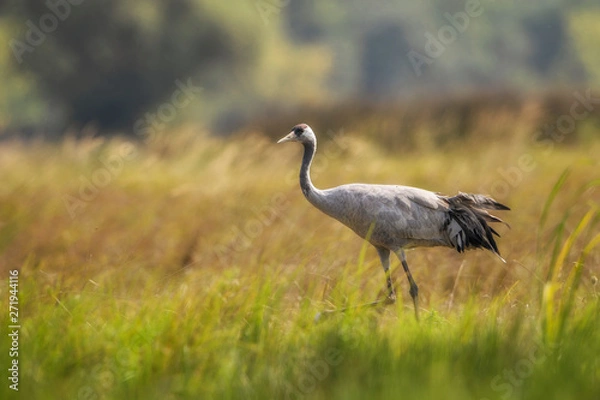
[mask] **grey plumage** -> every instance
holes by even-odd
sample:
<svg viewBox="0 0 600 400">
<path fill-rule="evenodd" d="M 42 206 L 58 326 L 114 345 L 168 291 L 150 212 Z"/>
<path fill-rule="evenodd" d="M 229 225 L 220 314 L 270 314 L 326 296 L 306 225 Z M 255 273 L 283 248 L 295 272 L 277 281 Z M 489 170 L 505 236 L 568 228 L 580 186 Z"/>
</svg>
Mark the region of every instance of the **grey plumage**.
<svg viewBox="0 0 600 400">
<path fill-rule="evenodd" d="M 445 196 L 415 187 L 391 185 L 349 184 L 323 190 L 317 189 L 312 183 L 310 177 L 310 166 L 316 150 L 316 137 L 310 127 L 303 123 L 294 127 L 290 133 L 277 142 L 297 141 L 303 144 L 304 152 L 300 174 L 300 185 L 303 193 L 310 203 L 323 212 L 346 225 L 361 237 L 369 241 L 377 250 L 387 277 L 388 297 L 391 302 L 395 301 L 395 293 L 389 274 L 389 255 L 392 251 L 399 257 L 410 284 L 410 293 L 415 306 L 415 311 L 418 319 L 418 288 L 408 268 L 404 249 L 419 247 L 445 246 L 454 248 L 459 252 L 471 249 L 481 248 L 489 250 L 495 254 L 503 261 L 494 238 L 498 234 L 487 222 L 504 222 L 499 218 L 490 214 L 487 210 L 509 210 L 509 208 L 484 195 L 460 193 L 452 197 Z"/>
</svg>

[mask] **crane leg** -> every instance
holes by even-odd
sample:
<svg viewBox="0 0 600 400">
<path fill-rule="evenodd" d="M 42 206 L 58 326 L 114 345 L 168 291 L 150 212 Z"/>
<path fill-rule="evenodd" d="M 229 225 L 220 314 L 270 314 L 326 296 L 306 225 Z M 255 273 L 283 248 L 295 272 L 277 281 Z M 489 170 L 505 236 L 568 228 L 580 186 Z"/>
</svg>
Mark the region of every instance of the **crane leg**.
<svg viewBox="0 0 600 400">
<path fill-rule="evenodd" d="M 376 247 L 385 273 L 386 277 L 388 293 L 388 301 L 393 304 L 396 300 L 396 296 L 395 291 L 391 277 L 390 266 L 390 252 L 388 249 L 380 247 Z"/>
<path fill-rule="evenodd" d="M 410 271 L 407 264 L 406 257 L 404 252 L 401 248 L 397 254 L 401 261 L 404 270 L 407 276 L 409 283 L 410 287 L 409 292 L 413 301 L 415 310 L 415 316 L 418 322 L 419 318 L 418 297 L 418 287 L 414 280 Z"/>
</svg>

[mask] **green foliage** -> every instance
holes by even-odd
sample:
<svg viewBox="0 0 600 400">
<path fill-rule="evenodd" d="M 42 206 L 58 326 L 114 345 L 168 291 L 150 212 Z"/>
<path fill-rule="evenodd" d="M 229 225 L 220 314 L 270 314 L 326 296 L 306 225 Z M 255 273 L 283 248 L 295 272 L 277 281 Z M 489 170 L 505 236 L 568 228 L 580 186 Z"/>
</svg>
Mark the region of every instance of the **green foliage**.
<svg viewBox="0 0 600 400">
<path fill-rule="evenodd" d="M 41 93 L 63 107 L 68 122 L 80 124 L 94 122 L 104 129 L 126 129 L 131 131 L 137 117 L 169 98 L 176 88 L 175 81 L 194 77 L 198 80 L 212 68 L 228 69 L 230 74 L 235 71 L 228 66 L 252 61 L 257 36 L 249 23 L 235 25 L 223 20 L 226 15 L 214 10 L 212 2 L 180 0 L 163 3 L 140 1 L 127 5 L 117 1 L 89 2 L 73 5 L 68 2 L 48 3 L 63 5 L 56 8 L 50 7 L 46 2 L 24 1 L 10 8 L 13 31 L 9 43 L 15 65 L 34 76 Z M 46 16 L 54 18 L 56 25 L 43 25 L 50 20 Z"/>
<path fill-rule="evenodd" d="M 547 274 L 546 282 L 543 289 L 542 306 L 543 313 L 542 318 L 542 330 L 547 343 L 561 343 L 570 314 L 574 305 L 575 296 L 580 283 L 583 270 L 586 260 L 590 253 L 600 242 L 600 234 L 593 234 L 595 226 L 600 220 L 599 203 L 591 203 L 589 209 L 577 224 L 575 228 L 563 242 L 564 231 L 574 205 L 570 206 L 565 212 L 555 232 L 553 251 Z M 554 200 L 566 183 L 569 171 L 567 170 L 560 177 L 552 189 L 543 209 L 540 221 L 540 232 L 543 228 L 550 209 Z M 572 263 L 572 267 L 567 271 L 567 260 L 576 243 L 583 239 L 583 247 L 576 261 Z M 600 185 L 600 180 L 595 180 L 582 185 L 576 192 L 575 201 L 579 202 L 583 193 Z M 566 280 L 562 281 L 566 273 Z"/>
<path fill-rule="evenodd" d="M 379 1 L 374 5 L 363 1 L 331 0 L 318 2 L 265 0 L 233 0 L 226 3 L 214 0 L 181 0 L 159 3 L 147 0 L 126 3 L 113 0 L 100 3 L 87 1 L 65 8 L 66 0 L 50 2 L 61 6 L 56 26 L 50 26 L 42 39 L 31 39 L 30 31 L 41 28 L 40 21 L 55 14 L 45 2 L 29 0 L 4 4 L 0 36 L 7 45 L 0 52 L 0 81 L 4 90 L 0 100 L 0 126 L 19 129 L 29 124 L 60 132 L 67 126 L 96 122 L 101 128 L 133 134 L 137 120 L 170 101 L 176 86 L 174 81 L 191 79 L 204 90 L 193 102 L 158 123 L 192 120 L 228 133 L 245 126 L 244 122 L 264 116 L 269 117 L 304 106 L 320 109 L 344 101 L 367 103 L 413 99 L 415 95 L 437 99 L 451 93 L 486 90 L 540 91 L 574 85 L 596 87 L 598 79 L 595 44 L 597 40 L 597 6 L 591 2 L 551 1 L 535 7 L 522 3 L 482 1 L 475 15 L 463 20 L 469 1 L 391 2 Z M 417 68 L 407 54 L 417 52 L 426 61 Z"/>
<path fill-rule="evenodd" d="M 568 20 L 569 26 L 577 52 L 584 66 L 587 73 L 590 77 L 590 81 L 595 85 L 600 84 L 600 60 L 599 53 L 592 50 L 592 46 L 600 40 L 600 28 L 597 22 L 600 18 L 600 10 L 596 7 L 589 9 L 583 9 L 577 10 L 570 14 Z"/>
<path fill-rule="evenodd" d="M 40 94 L 35 85 L 34 78 L 31 74 L 23 73 L 18 73 L 20 70 L 13 65 L 13 55 L 7 45 L 0 49 L 0 87 L 2 87 L 2 93 L 0 96 L 0 132 L 10 126 L 31 126 L 36 124 L 45 117 L 45 112 Z M 10 18 L 0 17 L 0 43 L 9 43 L 11 36 L 16 28 L 16 24 L 11 24 Z"/>
</svg>

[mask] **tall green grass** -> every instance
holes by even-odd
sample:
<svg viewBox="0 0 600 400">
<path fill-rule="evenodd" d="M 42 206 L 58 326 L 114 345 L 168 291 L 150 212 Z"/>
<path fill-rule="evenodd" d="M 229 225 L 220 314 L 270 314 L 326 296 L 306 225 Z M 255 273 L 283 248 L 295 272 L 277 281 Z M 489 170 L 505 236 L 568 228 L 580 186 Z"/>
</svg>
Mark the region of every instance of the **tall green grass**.
<svg viewBox="0 0 600 400">
<path fill-rule="evenodd" d="M 580 283 L 583 269 L 589 255 L 600 243 L 600 233 L 598 233 L 597 225 L 600 220 L 600 211 L 598 203 L 594 202 L 586 205 L 589 209 L 585 214 L 576 224 L 574 229 L 568 235 L 565 231 L 574 204 L 568 207 L 554 231 L 552 254 L 547 268 L 547 278 L 543 289 L 542 306 L 543 311 L 542 322 L 542 329 L 546 343 L 560 343 L 564 335 Z M 542 232 L 554 199 L 558 196 L 568 177 L 570 171 L 566 170 L 555 183 L 545 203 L 540 220 L 539 229 Z M 583 193 L 600 186 L 600 180 L 594 180 L 586 183 L 576 190 L 575 202 L 580 202 Z M 568 263 L 568 258 L 579 240 L 581 242 L 576 261 Z"/>
</svg>

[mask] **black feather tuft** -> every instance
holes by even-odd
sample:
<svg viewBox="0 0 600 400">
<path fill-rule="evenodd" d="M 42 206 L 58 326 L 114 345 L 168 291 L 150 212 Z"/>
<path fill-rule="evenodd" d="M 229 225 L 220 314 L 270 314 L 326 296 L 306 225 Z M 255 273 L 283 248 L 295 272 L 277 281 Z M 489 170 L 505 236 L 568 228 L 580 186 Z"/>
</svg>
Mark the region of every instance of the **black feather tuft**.
<svg viewBox="0 0 600 400">
<path fill-rule="evenodd" d="M 476 208 L 488 210 L 510 210 L 510 208 L 502 204 L 487 196 L 478 194 L 470 194 L 459 192 L 456 196 L 449 198 L 460 202 L 460 203 Z"/>
<path fill-rule="evenodd" d="M 500 254 L 493 235 L 500 236 L 495 230 L 488 225 L 488 222 L 494 222 L 505 223 L 501 219 L 493 215 L 489 214 L 486 210 L 510 210 L 507 206 L 497 202 L 493 199 L 482 195 L 460 193 L 453 197 L 444 197 L 449 206 L 448 215 L 448 219 L 444 225 L 449 237 L 451 243 L 459 253 L 467 249 L 476 248 L 483 248 L 491 251 L 499 256 Z"/>
</svg>

